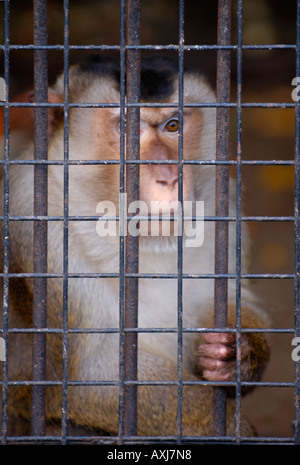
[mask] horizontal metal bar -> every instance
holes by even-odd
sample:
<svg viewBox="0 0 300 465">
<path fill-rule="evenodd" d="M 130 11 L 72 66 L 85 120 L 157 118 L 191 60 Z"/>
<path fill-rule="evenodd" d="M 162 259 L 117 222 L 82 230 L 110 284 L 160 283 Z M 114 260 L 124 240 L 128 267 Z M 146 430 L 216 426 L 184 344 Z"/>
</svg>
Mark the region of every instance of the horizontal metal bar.
<svg viewBox="0 0 300 465">
<path fill-rule="evenodd" d="M 183 158 L 182 163 L 184 165 L 227 165 L 232 166 L 237 165 L 237 161 L 235 160 L 184 160 Z M 295 160 L 245 160 L 241 162 L 241 165 L 276 165 L 280 166 L 285 165 L 291 166 L 295 165 Z M 178 165 L 178 160 L 147 160 L 142 160 L 135 161 L 131 160 L 127 160 L 126 163 L 128 164 L 163 165 Z M 102 160 L 99 164 L 107 164 Z M 112 161 L 116 164 L 120 163 L 115 160 Z M 76 161 L 76 164 L 80 164 L 80 161 Z M 108 160 L 108 164 L 110 163 L 110 160 Z M 93 164 L 93 161 L 90 162 Z M 83 164 L 85 163 L 83 160 Z"/>
<path fill-rule="evenodd" d="M 230 50 L 234 51 L 237 50 L 238 45 L 219 45 L 215 44 L 209 45 L 182 45 L 172 44 L 158 45 L 146 44 L 144 45 L 125 45 L 125 50 L 157 50 L 155 51 L 171 50 L 178 51 L 179 47 L 185 51 L 196 51 L 219 50 Z M 296 44 L 248 44 L 242 46 L 242 50 L 296 50 Z M 8 46 L 8 50 L 47 50 L 51 51 L 55 50 L 60 51 L 64 51 L 64 45 L 59 44 L 51 45 L 41 45 L 27 44 L 25 45 L 13 44 Z M 98 45 L 91 44 L 87 45 L 70 45 L 68 50 L 81 50 L 86 51 L 90 50 L 107 51 L 107 50 L 116 51 L 120 51 L 120 45 L 112 45 L 104 44 Z M 0 50 L 4 50 L 5 45 L 0 45 Z"/>
<path fill-rule="evenodd" d="M 181 445 L 195 445 L 223 443 L 231 444 L 236 442 L 236 436 L 223 436 L 218 437 L 210 436 L 182 436 L 182 440 Z M 177 445 L 178 437 L 176 436 L 126 436 L 122 435 L 123 442 L 127 444 L 141 444 L 145 443 L 150 444 L 155 443 L 172 444 Z M 116 445 L 116 441 L 119 439 L 119 435 L 113 436 L 74 436 L 68 435 L 66 439 L 66 443 L 75 443 L 82 444 L 86 443 L 91 444 Z M 295 443 L 293 437 L 260 437 L 240 437 L 240 444 L 246 444 L 248 443 L 261 445 L 266 443 L 269 445 L 275 445 L 280 443 L 280 445 L 287 445 Z M 15 444 L 20 443 L 34 443 L 34 444 L 50 442 L 60 444 L 63 436 L 35 436 L 33 442 L 33 438 L 29 436 L 7 436 L 7 442 L 11 442 Z"/>
<path fill-rule="evenodd" d="M 296 103 L 286 102 L 245 102 L 241 104 L 241 108 L 266 108 L 271 109 L 278 108 L 280 109 L 295 108 Z M 0 102 L 0 107 L 19 108 L 64 108 L 63 103 L 36 103 L 14 102 L 10 102 L 6 103 Z M 197 103 L 184 103 L 182 108 L 237 108 L 238 104 L 237 102 L 224 102 L 220 103 L 214 102 L 199 102 Z M 151 103 L 147 102 L 135 103 L 128 103 L 124 104 L 126 108 L 177 108 L 178 110 L 179 103 L 162 103 L 164 102 L 157 103 L 155 102 Z M 120 108 L 120 103 L 92 103 L 88 102 L 84 103 L 69 102 L 69 108 Z"/>
<path fill-rule="evenodd" d="M 9 328 L 6 333 L 19 334 L 30 334 L 34 333 L 57 334 L 63 334 L 64 330 L 59 328 Z M 71 328 L 66 331 L 67 334 L 115 334 L 120 332 L 119 328 Z M 284 334 L 294 334 L 295 330 L 294 328 L 242 328 L 241 333 Z M 200 328 L 201 327 L 193 328 L 184 328 L 183 326 L 182 331 L 187 334 L 194 333 L 236 333 L 236 328 Z M 145 328 L 125 328 L 124 332 L 150 333 L 159 333 L 163 334 L 172 333 L 178 333 L 178 328 L 154 328 L 149 327 Z M 4 330 L 0 328 L 0 334 L 4 332 Z"/>
<path fill-rule="evenodd" d="M 241 221 L 250 222 L 254 221 L 261 222 L 292 222 L 296 219 L 292 216 L 247 216 L 241 217 Z M 8 217 L 9 221 L 63 221 L 65 217 L 59 216 L 12 216 Z M 120 220 L 119 216 L 68 216 L 68 221 L 99 221 L 118 221 Z M 235 216 L 231 217 L 211 217 L 183 216 L 183 219 L 187 221 L 203 221 L 207 222 L 224 221 L 234 222 L 238 219 Z M 153 215 L 147 216 L 135 216 L 136 219 L 147 221 L 152 220 L 159 221 L 176 221 L 176 217 L 160 217 Z M 123 217 L 129 221 L 132 217 L 131 216 Z M 0 221 L 4 221 L 6 219 L 2 216 L 0 216 Z"/>
<path fill-rule="evenodd" d="M 126 385 L 145 386 L 178 386 L 180 381 L 170 380 L 123 380 L 122 384 Z M 64 385 L 64 381 L 47 381 L 19 380 L 11 380 L 6 384 L 9 386 L 60 386 Z M 182 380 L 180 383 L 184 386 L 212 386 L 235 387 L 237 383 L 234 381 L 207 381 L 205 380 L 189 381 Z M 243 387 L 258 387 L 295 388 L 296 382 L 242 382 L 239 384 Z M 113 380 L 105 381 L 91 380 L 89 381 L 67 381 L 67 386 L 119 386 L 122 381 Z M 0 380 L 0 386 L 4 383 Z"/>
<path fill-rule="evenodd" d="M 64 164 L 78 166 L 93 165 L 119 165 L 121 160 L 70 160 L 66 163 L 62 160 L 23 160 L 10 160 L 6 163 L 9 165 L 29 165 L 29 166 L 41 164 L 46 165 L 54 165 L 63 166 Z M 241 162 L 241 165 L 278 166 L 295 166 L 295 160 L 246 160 Z M 237 161 L 235 160 L 224 161 L 214 160 L 182 160 L 182 165 L 228 165 L 233 166 L 237 165 Z M 178 165 L 178 160 L 126 160 L 125 164 L 154 165 Z M 4 164 L 4 160 L 0 160 L 0 165 Z"/>
<path fill-rule="evenodd" d="M 261 382 L 251 381 L 245 382 L 241 381 L 239 384 L 243 387 L 259 387 L 294 388 L 296 384 L 295 382 Z M 183 386 L 210 386 L 235 387 L 238 383 L 235 381 L 225 381 L 221 382 L 217 381 L 208 381 L 204 380 L 186 381 L 184 380 L 181 382 Z M 179 381 L 152 380 L 144 380 L 140 381 L 125 381 L 125 384 L 131 385 L 152 386 L 178 386 Z M 80 385 L 86 383 L 81 381 L 73 381 L 69 384 L 76 385 Z M 110 383 L 110 381 L 105 382 L 99 381 L 92 381 L 89 383 L 100 385 L 103 383 Z"/>
<path fill-rule="evenodd" d="M 296 275 L 289 273 L 266 273 L 262 274 L 256 273 L 240 274 L 241 279 L 294 279 Z M 50 278 L 63 278 L 65 274 L 61 273 L 0 273 L 0 278 L 6 277 L 10 278 L 37 278 L 41 277 Z M 155 279 L 178 279 L 178 274 L 174 273 L 159 273 L 155 274 L 151 273 L 126 273 L 124 276 L 128 278 Z M 182 273 L 182 279 L 236 279 L 236 274 L 215 274 L 211 273 L 203 274 L 186 274 Z M 68 279 L 89 278 L 119 278 L 119 273 L 68 273 Z"/>
</svg>

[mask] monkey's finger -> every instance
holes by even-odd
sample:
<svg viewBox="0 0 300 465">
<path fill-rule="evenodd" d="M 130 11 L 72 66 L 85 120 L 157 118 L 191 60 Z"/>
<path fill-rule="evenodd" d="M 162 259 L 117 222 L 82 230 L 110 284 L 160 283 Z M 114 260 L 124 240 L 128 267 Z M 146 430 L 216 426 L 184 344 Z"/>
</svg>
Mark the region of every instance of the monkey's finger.
<svg viewBox="0 0 300 465">
<path fill-rule="evenodd" d="M 220 382 L 227 381 L 231 381 L 235 379 L 235 372 L 233 371 L 205 370 L 203 370 L 203 377 L 208 381 L 213 381 Z"/>
<path fill-rule="evenodd" d="M 212 371 L 232 371 L 235 367 L 233 363 L 231 362 L 226 361 L 218 359 L 216 359 L 208 357 L 200 357 L 198 363 L 199 361 L 199 365 L 202 369 L 206 369 Z"/>
<path fill-rule="evenodd" d="M 236 351 L 235 346 L 231 346 L 217 343 L 218 344 L 201 344 L 198 348 L 198 352 L 200 356 L 208 357 L 214 359 L 225 360 L 229 360 L 234 359 L 236 355 Z"/>
<path fill-rule="evenodd" d="M 203 338 L 206 343 L 211 344 L 217 343 L 220 344 L 230 344 L 228 345 L 235 343 L 236 339 L 236 335 L 231 333 L 205 333 Z"/>
</svg>

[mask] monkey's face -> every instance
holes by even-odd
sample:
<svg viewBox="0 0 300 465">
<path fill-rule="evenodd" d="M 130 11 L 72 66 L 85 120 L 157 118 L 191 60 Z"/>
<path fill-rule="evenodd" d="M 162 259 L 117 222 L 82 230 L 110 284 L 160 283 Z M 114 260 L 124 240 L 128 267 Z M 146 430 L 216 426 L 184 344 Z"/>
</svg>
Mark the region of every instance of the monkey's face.
<svg viewBox="0 0 300 465">
<path fill-rule="evenodd" d="M 140 115 L 140 160 L 146 163 L 141 163 L 139 169 L 139 197 L 129 213 L 136 215 L 140 214 L 149 218 L 140 222 L 139 227 L 140 234 L 147 237 L 151 236 L 174 235 L 174 231 L 178 226 L 176 220 L 180 206 L 184 207 L 184 202 L 195 200 L 192 170 L 192 165 L 182 165 L 182 195 L 180 200 L 178 191 L 179 177 L 179 119 L 178 110 L 174 108 L 141 108 Z M 95 109 L 89 140 L 94 139 L 94 150 L 89 150 L 88 154 L 98 159 L 120 161 L 120 137 L 120 110 L 115 108 Z M 119 208 L 119 189 L 120 177 L 119 164 L 90 168 L 91 178 L 87 185 L 90 189 L 95 186 L 93 193 L 97 202 L 107 200 L 115 202 L 117 212 Z M 199 109 L 188 108 L 184 110 L 182 134 L 183 139 L 182 154 L 183 161 L 199 157 L 199 145 L 202 121 Z M 125 130 L 124 150 L 126 159 L 126 141 L 127 135 Z M 162 220 L 154 220 L 159 216 L 166 217 Z M 170 216 L 171 220 L 166 222 Z"/>
<path fill-rule="evenodd" d="M 174 238 L 181 215 L 185 215 L 185 202 L 194 202 L 199 199 L 199 193 L 203 184 L 211 183 L 205 175 L 205 168 L 182 163 L 184 161 L 214 158 L 215 142 L 215 116 L 214 109 L 200 108 L 190 106 L 183 109 L 182 128 L 179 128 L 178 93 L 178 75 L 175 67 L 158 69 L 146 63 L 141 76 L 140 140 L 139 195 L 134 205 L 129 206 L 126 213 L 149 218 L 139 223 L 140 236 L 168 236 Z M 107 201 L 114 205 L 116 217 L 120 212 L 120 204 L 125 206 L 124 199 L 120 197 L 120 187 L 122 180 L 120 176 L 120 162 L 124 155 L 127 160 L 126 145 L 128 126 L 122 135 L 120 129 L 120 92 L 117 67 L 106 71 L 110 76 L 100 74 L 104 72 L 101 61 L 95 60 L 86 75 L 86 68 L 75 68 L 71 71 L 70 82 L 75 81 L 70 91 L 71 101 L 82 103 L 101 103 L 109 106 L 98 108 L 72 108 L 70 113 L 69 152 L 70 159 L 97 161 L 105 162 L 98 164 L 84 164 L 70 167 L 70 209 L 73 215 L 95 215 L 97 204 Z M 209 87 L 198 74 L 187 73 L 184 82 L 184 103 L 196 103 L 213 102 L 214 97 Z M 163 107 L 143 107 L 143 103 L 164 103 Z M 168 222 L 163 220 L 159 217 L 172 218 Z M 125 175 L 129 165 L 125 163 Z M 195 212 L 190 210 L 191 217 Z"/>
<path fill-rule="evenodd" d="M 140 159 L 143 163 L 139 164 L 139 197 L 135 203 L 128 207 L 128 216 L 132 215 L 136 218 L 143 217 L 137 226 L 130 222 L 139 233 L 142 244 L 172 244 L 176 249 L 177 237 L 180 233 L 180 222 L 182 215 L 193 216 L 195 212 L 194 205 L 197 198 L 196 188 L 195 169 L 193 165 L 183 164 L 181 171 L 182 175 L 182 194 L 179 195 L 179 158 L 186 160 L 200 159 L 201 155 L 202 109 L 184 108 L 182 130 L 182 148 L 179 139 L 179 116 L 177 108 L 142 108 L 140 112 Z M 120 208 L 120 169 L 121 149 L 120 112 L 119 108 L 80 109 L 70 117 L 70 158 L 92 160 L 108 161 L 108 164 L 75 166 L 70 166 L 70 210 L 72 215 L 95 215 L 98 204 L 108 201 L 116 207 L 109 212 L 103 209 L 103 213 L 109 216 L 119 216 Z M 126 147 L 126 140 L 128 136 L 125 130 L 124 139 L 125 158 L 127 158 Z M 186 202 L 192 203 L 192 210 L 186 211 Z M 117 222 L 117 232 L 120 227 Z M 80 119 L 81 125 L 77 124 Z"/>
</svg>

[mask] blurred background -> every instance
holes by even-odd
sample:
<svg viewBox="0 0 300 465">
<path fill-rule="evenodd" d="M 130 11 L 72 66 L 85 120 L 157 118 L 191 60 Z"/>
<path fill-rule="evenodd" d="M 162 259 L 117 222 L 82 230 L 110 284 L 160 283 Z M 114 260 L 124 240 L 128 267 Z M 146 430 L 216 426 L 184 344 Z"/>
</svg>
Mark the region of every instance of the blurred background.
<svg viewBox="0 0 300 465">
<path fill-rule="evenodd" d="M 242 151 L 244 160 L 293 160 L 295 152 L 295 109 L 247 108 L 242 111 Z M 295 75 L 295 49 L 243 51 L 243 102 L 280 102 L 293 103 L 291 82 Z M 242 173 L 245 215 L 294 216 L 294 166 L 243 166 Z M 243 44 L 296 44 L 296 0 L 244 0 L 244 19 Z M 120 0 L 71 0 L 70 5 L 70 45 L 117 45 L 120 41 Z M 294 273 L 294 241 L 293 222 L 249 222 L 252 241 L 252 249 L 250 273 Z M 291 436 L 294 413 L 294 391 L 290 388 L 271 388 L 261 387 L 243 399 L 242 405 L 260 436 Z M 142 0 L 142 44 L 178 44 L 178 3 L 174 0 Z M 258 279 L 252 283 L 271 318 L 273 328 L 294 328 L 294 284 L 292 279 Z M 217 44 L 217 0 L 202 1 L 196 0 L 185 0 L 185 45 Z M 293 334 L 271 336 L 272 358 L 263 380 L 289 382 L 294 380 L 294 366 L 291 356 Z M 10 0 L 10 43 L 24 45 L 33 43 L 33 17 L 31 0 Z M 32 87 L 33 77 L 33 51 L 18 50 L 10 52 L 10 98 Z M 185 63 L 202 70 L 214 88 L 216 76 L 216 51 L 191 51 L 185 53 Z M 63 0 L 49 0 L 48 28 L 50 45 L 63 44 Z M 56 76 L 63 68 L 63 52 L 52 50 L 49 54 L 49 83 L 53 82 Z M 231 101 L 236 102 L 236 55 L 232 52 L 232 84 Z M 231 151 L 234 159 L 236 151 L 236 115 L 232 109 L 231 122 L 232 128 Z M 0 2 L 0 43 L 3 44 L 4 26 L 3 2 Z M 236 44 L 236 2 L 233 0 L 233 27 L 232 42 Z M 75 62 L 88 52 L 70 51 L 70 62 Z M 0 75 L 3 75 L 3 53 L 0 51 Z"/>
</svg>

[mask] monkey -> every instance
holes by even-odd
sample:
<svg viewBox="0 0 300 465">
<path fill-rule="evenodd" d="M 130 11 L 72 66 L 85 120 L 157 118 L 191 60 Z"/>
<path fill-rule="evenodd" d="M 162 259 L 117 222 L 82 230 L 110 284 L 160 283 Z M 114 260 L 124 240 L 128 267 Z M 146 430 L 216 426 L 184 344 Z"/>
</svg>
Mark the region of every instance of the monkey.
<svg viewBox="0 0 300 465">
<path fill-rule="evenodd" d="M 100 107 L 71 106 L 69 114 L 68 155 L 71 161 L 87 161 L 108 160 L 112 164 L 69 164 L 68 169 L 68 215 L 77 219 L 68 222 L 68 327 L 67 377 L 69 384 L 67 394 L 67 414 L 70 425 L 92 433 L 96 431 L 112 435 L 118 434 L 120 365 L 119 312 L 119 279 L 120 229 L 116 227 L 113 234 L 104 233 L 101 215 L 105 218 L 105 206 L 115 206 L 118 213 L 122 200 L 120 194 L 121 117 L 120 112 L 120 65 L 116 58 L 92 55 L 69 68 L 69 102 L 74 103 L 106 104 Z M 176 224 L 164 236 L 161 221 L 151 223 L 156 233 L 141 221 L 139 235 L 139 259 L 138 334 L 138 380 L 148 382 L 137 386 L 137 433 L 142 436 L 173 435 L 177 433 L 178 371 L 178 321 L 177 280 L 163 276 L 177 273 L 178 267 Z M 209 382 L 236 381 L 236 301 L 234 280 L 228 279 L 228 326 L 233 332 L 214 332 L 213 304 L 214 278 L 183 278 L 182 326 L 195 331 L 184 331 L 182 338 L 182 381 L 192 381 L 182 385 L 182 435 L 212 436 L 213 388 Z M 159 211 L 163 216 L 170 214 L 165 207 L 172 203 L 174 216 L 179 218 L 178 193 L 178 162 L 179 156 L 178 63 L 169 57 L 141 57 L 141 104 L 157 103 L 162 106 L 142 105 L 140 109 L 140 160 L 174 162 L 169 164 L 140 164 L 140 202 L 149 210 L 153 202 L 161 202 Z M 187 105 L 215 103 L 215 95 L 211 86 L 199 71 L 186 68 L 184 72 L 183 153 L 183 160 L 214 160 L 216 155 L 216 107 Z M 48 221 L 48 273 L 56 275 L 47 279 L 47 328 L 60 331 L 63 326 L 63 286 L 62 279 L 64 250 L 63 239 L 63 220 Z M 47 333 L 47 379 L 59 384 L 46 386 L 46 417 L 49 430 L 61 424 L 62 406 L 63 342 L 61 331 Z M 215 216 L 215 165 L 183 164 L 182 192 L 183 202 L 203 202 L 205 216 Z M 182 271 L 187 276 L 214 274 L 214 221 L 205 221 L 203 242 L 194 246 L 183 227 L 182 242 L 183 246 Z M 256 381 L 260 379 L 269 360 L 270 350 L 265 333 L 245 332 L 240 337 L 241 381 Z M 33 273 L 33 221 L 10 221 L 9 240 L 10 273 Z M 9 173 L 9 215 L 29 217 L 33 214 L 33 166 L 13 165 Z M 30 277 L 9 279 L 9 328 L 32 328 L 33 283 Z M 8 338 L 8 380 L 30 381 L 32 376 L 31 358 L 32 335 L 10 332 Z M 8 386 L 8 417 L 11 434 L 30 434 L 30 386 Z M 64 165 L 48 165 L 48 216 L 55 218 L 64 218 Z M 267 316 L 247 282 L 242 279 L 242 301 L 241 316 L 242 328 L 265 328 L 268 323 Z M 49 115 L 48 160 L 55 162 L 64 160 L 64 117 L 61 109 L 50 109 Z M 227 413 L 227 435 L 235 435 L 235 401 L 228 388 Z M 229 223 L 229 271 L 234 273 L 236 246 L 234 221 Z M 49 95 L 49 101 L 64 102 L 64 79 L 60 74 Z M 242 267 L 247 267 L 250 239 L 244 222 L 242 228 Z M 27 148 L 16 155 L 21 160 L 33 160 L 33 142 L 29 140 Z M 230 214 L 235 215 L 235 182 L 230 180 Z M 243 416 L 241 426 L 242 435 L 254 435 L 252 425 Z M 159 279 L 147 279 L 147 274 L 162 275 Z M 99 220 L 84 220 L 99 214 Z M 104 273 L 105 277 L 94 277 L 94 273 Z M 3 194 L 3 175 L 0 190 Z M 157 381 L 168 382 L 161 385 Z"/>
</svg>

